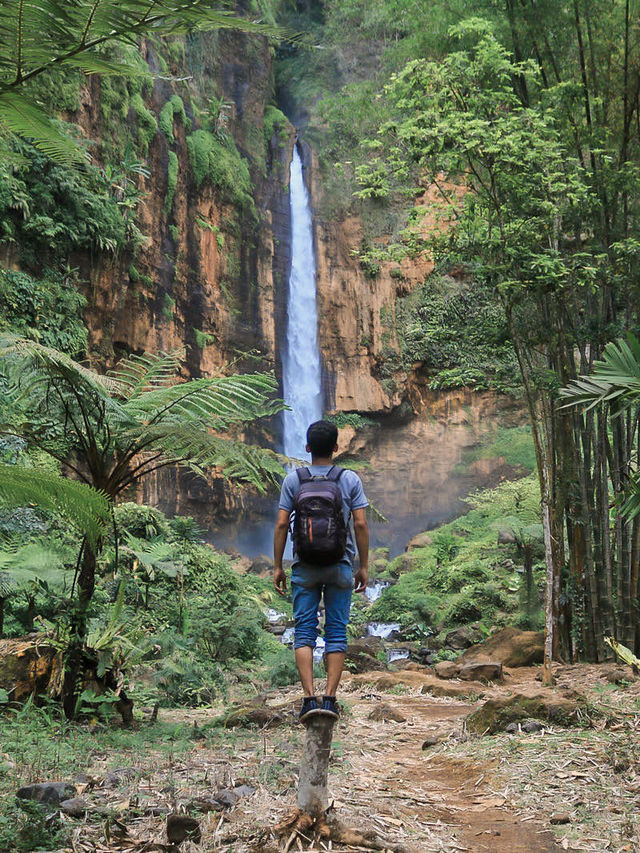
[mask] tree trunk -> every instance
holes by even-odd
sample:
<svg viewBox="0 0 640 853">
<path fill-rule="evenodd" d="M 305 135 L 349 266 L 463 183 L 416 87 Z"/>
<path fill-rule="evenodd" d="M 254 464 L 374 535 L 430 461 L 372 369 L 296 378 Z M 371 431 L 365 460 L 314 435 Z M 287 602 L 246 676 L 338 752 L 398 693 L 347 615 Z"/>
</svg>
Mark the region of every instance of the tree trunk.
<svg viewBox="0 0 640 853">
<path fill-rule="evenodd" d="M 68 719 L 73 719 L 76 711 L 77 698 L 81 691 L 84 665 L 84 650 L 87 632 L 87 612 L 95 587 L 96 553 L 91 547 L 85 544 L 78 579 L 78 598 L 71 615 L 69 644 L 64 657 L 64 676 L 62 690 L 62 702 L 65 715 Z"/>
<path fill-rule="evenodd" d="M 315 818 L 323 814 L 328 807 L 327 781 L 329 760 L 335 719 L 327 715 L 318 715 L 310 717 L 306 725 L 306 739 L 299 773 L 298 796 L 298 806 L 300 810 Z"/>
</svg>

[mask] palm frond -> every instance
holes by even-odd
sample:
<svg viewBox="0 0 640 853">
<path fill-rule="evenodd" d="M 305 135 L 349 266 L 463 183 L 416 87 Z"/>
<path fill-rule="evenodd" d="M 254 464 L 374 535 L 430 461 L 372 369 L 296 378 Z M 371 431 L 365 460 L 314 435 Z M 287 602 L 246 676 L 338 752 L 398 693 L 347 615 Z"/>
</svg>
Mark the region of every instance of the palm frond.
<svg viewBox="0 0 640 853">
<path fill-rule="evenodd" d="M 184 568 L 184 564 L 179 560 L 174 559 L 175 546 L 162 540 L 153 542 L 139 539 L 128 533 L 126 537 L 127 543 L 124 550 L 128 550 L 143 567 L 149 576 L 153 579 L 156 569 L 169 577 L 175 578 Z"/>
<path fill-rule="evenodd" d="M 568 401 L 563 408 L 579 405 L 586 406 L 587 410 L 604 403 L 616 402 L 621 409 L 640 402 L 640 342 L 630 333 L 626 339 L 608 343 L 603 352 L 601 360 L 595 362 L 592 373 L 575 380 L 560 391 L 560 396 Z"/>
<path fill-rule="evenodd" d="M 110 502 L 106 496 L 89 486 L 37 468 L 27 468 L 0 463 L 0 503 L 10 508 L 28 505 L 35 505 L 41 509 L 62 514 L 94 545 L 102 535 L 105 528 L 110 522 Z"/>
<path fill-rule="evenodd" d="M 109 371 L 107 375 L 117 381 L 119 388 L 118 393 L 127 399 L 135 399 L 143 393 L 165 387 L 175 380 L 179 370 L 181 361 L 185 353 L 184 347 L 167 353 L 132 355 L 119 361 L 115 368 Z"/>
</svg>

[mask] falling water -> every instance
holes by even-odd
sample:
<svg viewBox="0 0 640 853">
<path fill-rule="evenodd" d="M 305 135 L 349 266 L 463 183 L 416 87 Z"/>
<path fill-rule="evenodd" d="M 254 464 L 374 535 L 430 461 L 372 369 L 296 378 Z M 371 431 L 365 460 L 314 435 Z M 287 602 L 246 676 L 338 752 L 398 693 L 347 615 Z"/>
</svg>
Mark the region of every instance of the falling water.
<svg viewBox="0 0 640 853">
<path fill-rule="evenodd" d="M 291 255 L 292 259 L 288 293 L 288 318 L 286 354 L 283 365 L 283 386 L 284 398 L 291 410 L 284 413 L 284 453 L 290 457 L 305 458 L 306 431 L 309 424 L 321 418 L 322 408 L 320 359 L 317 338 L 316 270 L 313 246 L 312 223 L 309 199 L 303 177 L 302 164 L 297 146 L 295 146 L 290 171 L 290 204 L 292 235 Z"/>
</svg>

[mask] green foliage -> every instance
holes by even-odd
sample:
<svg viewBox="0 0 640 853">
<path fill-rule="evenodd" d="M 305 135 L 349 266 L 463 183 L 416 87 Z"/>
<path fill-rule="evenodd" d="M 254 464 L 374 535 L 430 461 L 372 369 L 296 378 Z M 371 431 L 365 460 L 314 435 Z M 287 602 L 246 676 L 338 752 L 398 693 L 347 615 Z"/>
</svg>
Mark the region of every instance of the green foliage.
<svg viewBox="0 0 640 853">
<path fill-rule="evenodd" d="M 115 252 L 138 243 L 139 233 L 129 218 L 129 198 L 124 198 L 104 171 L 93 165 L 71 170 L 52 161 L 29 143 L 14 141 L 11 148 L 21 159 L 18 165 L 0 165 L 0 242 L 17 244 L 22 258 L 28 266 L 38 269 L 47 263 L 58 265 L 75 250 Z"/>
<path fill-rule="evenodd" d="M 174 120 L 179 120 L 186 128 L 187 124 L 187 119 L 183 100 L 179 95 L 174 94 L 161 109 L 158 119 L 158 125 L 160 129 L 165 135 L 169 143 L 174 143 Z"/>
<path fill-rule="evenodd" d="M 120 534 L 124 536 L 128 534 L 139 539 L 151 540 L 157 537 L 166 537 L 169 532 L 169 525 L 163 514 L 155 508 L 130 502 L 125 502 L 114 507 L 114 517 L 116 526 Z"/>
<path fill-rule="evenodd" d="M 45 269 L 40 278 L 35 278 L 24 272 L 0 269 L 0 302 L 2 306 L 0 317 L 0 331 L 10 331 L 16 334 L 31 337 L 49 347 L 53 347 L 74 356 L 80 356 L 85 353 L 87 344 L 87 330 L 82 320 L 86 299 L 77 289 L 75 275 L 71 273 L 66 275 L 51 269 Z"/>
<path fill-rule="evenodd" d="M 172 210 L 175 193 L 177 186 L 179 166 L 179 161 L 176 153 L 170 150 L 168 153 L 167 178 L 167 189 L 165 199 L 165 211 L 169 214 Z"/>
<path fill-rule="evenodd" d="M 136 120 L 136 128 L 138 135 L 138 139 L 139 147 L 145 155 L 158 129 L 158 123 L 153 113 L 149 110 L 140 94 L 136 93 L 131 99 L 131 108 Z"/>
<path fill-rule="evenodd" d="M 0 814 L 0 850 L 15 851 L 15 853 L 30 853 L 41 850 L 51 850 L 53 845 L 58 849 L 67 846 L 70 841 L 70 828 L 61 825 L 59 820 L 50 818 L 48 811 L 38 803 L 32 801 L 15 799 L 6 797 L 8 801 Z"/>
<path fill-rule="evenodd" d="M 362 429 L 367 426 L 378 426 L 378 423 L 372 419 L 355 412 L 339 412 L 332 415 L 324 415 L 325 419 L 330 421 L 335 424 L 338 428 L 351 427 L 357 430 Z"/>
<path fill-rule="evenodd" d="M 288 141 L 289 135 L 290 122 L 284 113 L 274 105 L 266 105 L 264 113 L 264 129 L 265 145 L 268 147 L 276 134 L 279 145 L 284 145 Z"/>
<path fill-rule="evenodd" d="M 502 392 L 513 392 L 519 390 L 518 369 L 502 306 L 496 296 L 474 280 L 467 284 L 458 284 L 449 278 L 433 275 L 422 286 L 397 302 L 396 316 L 403 365 L 406 370 L 418 362 L 424 371 L 433 376 L 430 386 L 434 391 L 460 387 L 471 387 L 481 390 L 493 388 Z"/>
<path fill-rule="evenodd" d="M 64 515 L 95 547 L 110 519 L 110 504 L 105 494 L 98 491 L 86 484 L 64 478 L 59 475 L 44 471 L 40 468 L 24 468 L 20 466 L 0 463 L 0 504 L 6 507 L 17 507 L 33 503 L 46 510 Z"/>
<path fill-rule="evenodd" d="M 199 188 L 205 180 L 209 180 L 213 186 L 220 190 L 223 199 L 255 215 L 252 193 L 253 188 L 247 162 L 240 154 L 232 138 L 223 131 L 213 133 L 199 128 L 187 137 L 187 143 L 190 162 L 196 185 Z"/>
<path fill-rule="evenodd" d="M 536 595 L 527 601 L 524 588 L 528 582 L 526 574 L 514 575 L 514 565 L 521 564 L 525 554 L 514 545 L 504 566 L 501 557 L 505 554 L 497 544 L 497 530 L 509 527 L 529 531 L 535 536 L 540 515 L 538 486 L 534 477 L 527 477 L 472 496 L 466 500 L 472 508 L 467 514 L 435 531 L 430 545 L 412 551 L 411 568 L 372 605 L 367 614 L 367 620 L 398 621 L 404 626 L 422 622 L 438 631 L 446 631 L 465 623 L 479 621 L 487 629 L 497 621 L 520 624 L 525 617 L 537 624 L 539 617 L 539 603 Z M 533 576 L 535 583 L 542 576 L 540 567 L 536 565 Z M 389 569 L 394 570 L 396 563 L 392 562 Z"/>
<path fill-rule="evenodd" d="M 174 318 L 175 307 L 176 303 L 174 298 L 169 294 L 165 293 L 163 297 L 163 301 L 162 314 L 166 322 L 172 322 Z"/>
</svg>

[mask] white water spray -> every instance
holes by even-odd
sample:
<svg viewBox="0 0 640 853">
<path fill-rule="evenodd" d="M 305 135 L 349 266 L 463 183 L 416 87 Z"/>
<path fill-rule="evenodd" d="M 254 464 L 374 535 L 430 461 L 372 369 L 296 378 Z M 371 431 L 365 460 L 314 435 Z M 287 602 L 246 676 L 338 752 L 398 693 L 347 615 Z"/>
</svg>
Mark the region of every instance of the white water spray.
<svg viewBox="0 0 640 853">
<path fill-rule="evenodd" d="M 320 357 L 317 337 L 316 268 L 313 247 L 312 221 L 308 194 L 303 178 L 302 163 L 298 150 L 295 145 L 290 170 L 290 205 L 292 236 L 291 253 L 292 259 L 288 293 L 287 351 L 283 366 L 283 388 L 284 398 L 291 410 L 284 412 L 284 454 L 296 458 L 305 458 L 306 432 L 308 425 L 322 417 L 322 403 Z"/>
</svg>

